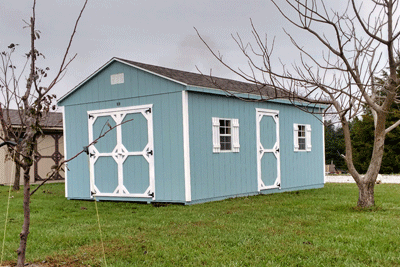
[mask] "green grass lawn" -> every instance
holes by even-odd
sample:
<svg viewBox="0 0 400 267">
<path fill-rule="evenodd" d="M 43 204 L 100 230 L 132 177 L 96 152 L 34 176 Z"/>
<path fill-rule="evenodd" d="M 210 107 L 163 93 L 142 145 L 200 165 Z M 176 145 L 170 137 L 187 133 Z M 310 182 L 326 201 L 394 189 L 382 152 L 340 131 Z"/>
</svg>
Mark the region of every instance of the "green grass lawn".
<svg viewBox="0 0 400 267">
<path fill-rule="evenodd" d="M 191 206 L 171 205 L 160 207 L 144 204 L 117 202 L 97 202 L 98 206 L 108 266 L 315 266 L 400 266 L 400 185 L 382 184 L 376 186 L 376 197 L 377 207 L 369 210 L 358 210 L 354 208 L 357 201 L 358 192 L 355 184 L 326 184 L 324 189 L 320 189 L 240 198 Z M 31 204 L 31 229 L 28 242 L 27 262 L 45 262 L 49 266 L 104 266 L 100 239 L 94 202 L 70 200 L 64 198 L 64 184 L 51 184 L 43 187 L 34 195 Z M 12 192 L 4 257 L 8 264 L 15 262 L 23 216 L 22 215 L 22 192 Z M 6 206 L 8 194 L 8 187 L 0 187 L 0 246 L 3 238 Z"/>
</svg>

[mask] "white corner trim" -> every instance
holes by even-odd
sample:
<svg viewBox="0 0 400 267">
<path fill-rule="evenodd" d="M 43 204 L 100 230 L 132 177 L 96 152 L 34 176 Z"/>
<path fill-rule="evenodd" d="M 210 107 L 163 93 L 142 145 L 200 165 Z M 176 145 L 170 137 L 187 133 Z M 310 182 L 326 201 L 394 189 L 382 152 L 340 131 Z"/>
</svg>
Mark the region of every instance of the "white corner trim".
<svg viewBox="0 0 400 267">
<path fill-rule="evenodd" d="M 65 111 L 65 106 L 62 112 L 63 120 L 63 134 L 64 152 L 64 160 L 69 158 L 67 156 L 67 151 L 66 134 L 66 128 Z M 67 174 L 68 176 L 67 171 L 68 173 L 67 163 L 66 163 L 63 168 L 64 168 L 65 182 L 65 196 L 67 199 L 68 195 L 68 189 L 67 182 L 68 184 Z"/>
<path fill-rule="evenodd" d="M 322 146 L 323 152 L 323 165 L 322 163 L 323 168 L 324 184 L 326 180 L 325 169 L 326 158 L 325 149 L 325 123 L 324 125 L 325 120 L 325 116 L 323 114 L 322 117 L 322 136 L 323 148 Z"/>
<path fill-rule="evenodd" d="M 184 162 L 184 166 L 185 188 L 185 200 L 189 202 L 191 201 L 191 186 L 190 163 L 190 153 L 189 130 L 189 118 L 188 97 L 188 93 L 185 89 L 182 92 L 182 112 L 183 118 L 183 142 Z"/>
</svg>

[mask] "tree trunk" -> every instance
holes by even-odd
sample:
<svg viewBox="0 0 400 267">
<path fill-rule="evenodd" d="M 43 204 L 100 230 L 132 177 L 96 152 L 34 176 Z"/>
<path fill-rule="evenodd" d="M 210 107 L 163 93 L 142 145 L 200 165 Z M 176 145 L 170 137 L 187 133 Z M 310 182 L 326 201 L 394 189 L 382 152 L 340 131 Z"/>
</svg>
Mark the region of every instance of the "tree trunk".
<svg viewBox="0 0 400 267">
<path fill-rule="evenodd" d="M 20 179 L 21 171 L 20 173 L 21 168 L 19 164 L 17 163 L 15 163 L 15 174 L 14 181 L 13 190 L 16 191 L 20 190 Z"/>
<path fill-rule="evenodd" d="M 377 179 L 371 179 L 374 180 L 369 179 L 363 180 L 365 179 L 361 179 L 357 184 L 359 191 L 359 196 L 357 204 L 358 207 L 365 208 L 371 207 L 375 205 L 374 196 L 374 192 L 375 180 Z"/>
<path fill-rule="evenodd" d="M 27 166 L 29 167 L 24 168 L 24 198 L 23 202 L 24 216 L 24 220 L 21 233 L 20 234 L 20 245 L 18 249 L 17 250 L 18 258 L 17 267 L 24 267 L 26 249 L 27 241 L 29 233 L 30 219 L 30 177 L 29 173 L 30 169 L 31 166 Z"/>
</svg>

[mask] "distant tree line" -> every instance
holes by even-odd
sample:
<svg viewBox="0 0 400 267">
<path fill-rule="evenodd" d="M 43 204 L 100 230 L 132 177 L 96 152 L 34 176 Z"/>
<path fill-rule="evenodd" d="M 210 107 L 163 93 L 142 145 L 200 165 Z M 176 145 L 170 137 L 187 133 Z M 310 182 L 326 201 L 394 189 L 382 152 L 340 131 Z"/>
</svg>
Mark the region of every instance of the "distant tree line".
<svg viewBox="0 0 400 267">
<path fill-rule="evenodd" d="M 353 154 L 354 164 L 357 170 L 361 173 L 366 173 L 371 160 L 374 136 L 374 120 L 372 114 L 367 109 L 361 118 L 356 118 L 352 121 L 350 126 L 351 132 L 351 137 L 353 141 Z M 346 171 L 347 167 L 345 161 L 341 155 L 345 153 L 345 149 L 343 129 L 332 124 L 329 120 L 325 125 L 325 154 L 326 164 L 330 164 L 333 162 L 338 170 Z M 383 174 L 400 173 L 400 128 L 396 128 L 387 134 L 385 141 L 384 154 L 380 173 Z M 389 126 L 400 119 L 400 109 L 394 106 L 388 116 L 387 123 Z"/>
</svg>

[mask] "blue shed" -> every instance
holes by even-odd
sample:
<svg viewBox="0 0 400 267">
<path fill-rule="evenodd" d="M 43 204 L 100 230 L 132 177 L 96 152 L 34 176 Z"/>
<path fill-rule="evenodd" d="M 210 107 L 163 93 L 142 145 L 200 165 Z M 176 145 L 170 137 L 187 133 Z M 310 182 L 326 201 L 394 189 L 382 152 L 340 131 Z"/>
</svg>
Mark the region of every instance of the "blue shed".
<svg viewBox="0 0 400 267">
<path fill-rule="evenodd" d="M 60 99 L 58 104 L 64 107 L 65 158 L 71 157 L 113 126 L 118 126 L 89 148 L 89 156 L 83 155 L 68 163 L 65 185 L 67 199 L 90 199 L 94 196 L 99 200 L 158 202 L 170 202 L 190 204 L 243 196 L 324 187 L 324 131 L 321 116 L 304 112 L 286 100 L 254 101 L 260 99 L 260 94 L 281 96 L 286 92 L 278 92 L 269 88 L 259 88 L 255 85 L 227 79 L 208 77 L 198 74 L 135 62 L 118 58 L 113 58 L 80 84 Z"/>
</svg>

